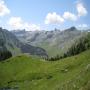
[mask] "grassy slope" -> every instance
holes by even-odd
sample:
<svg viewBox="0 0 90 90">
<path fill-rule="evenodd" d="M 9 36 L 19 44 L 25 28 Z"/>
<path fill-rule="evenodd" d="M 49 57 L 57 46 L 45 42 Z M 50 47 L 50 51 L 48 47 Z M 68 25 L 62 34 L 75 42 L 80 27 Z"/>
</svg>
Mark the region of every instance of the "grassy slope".
<svg viewBox="0 0 90 90">
<path fill-rule="evenodd" d="M 59 61 L 53 61 L 55 62 L 50 61 L 48 62 L 36 57 L 37 58 L 30 57 L 32 56 L 24 55 L 23 55 L 11 58 L 3 62 L 0 62 L 0 88 L 11 87 L 11 88 L 15 88 L 17 90 L 90 90 L 90 56 L 90 50 L 88 50 L 76 56 L 70 57 L 67 58 Z"/>
<path fill-rule="evenodd" d="M 49 56 L 49 57 L 53 57 L 57 55 L 63 55 L 64 53 L 65 52 L 66 52 L 71 45 L 71 42 L 68 43 L 62 46 L 65 46 L 63 48 L 59 48 L 58 45 L 50 45 L 46 43 L 40 44 L 42 45 L 38 45 L 36 46 L 40 47 L 44 48 L 47 52 Z"/>
<path fill-rule="evenodd" d="M 63 33 L 59 35 L 57 34 L 58 35 L 53 38 L 50 38 L 50 40 L 48 39 L 46 39 L 40 42 L 38 42 L 34 41 L 37 43 L 31 42 L 30 44 L 40 47 L 44 48 L 47 52 L 49 56 L 50 57 L 55 56 L 59 54 L 59 55 L 63 55 L 63 53 L 67 52 L 68 48 L 70 48 L 74 42 L 75 41 L 81 37 L 82 36 L 86 35 L 87 32 L 82 32 L 84 33 L 80 34 L 80 31 L 64 31 Z M 74 33 L 79 33 L 79 35 L 77 34 Z"/>
</svg>

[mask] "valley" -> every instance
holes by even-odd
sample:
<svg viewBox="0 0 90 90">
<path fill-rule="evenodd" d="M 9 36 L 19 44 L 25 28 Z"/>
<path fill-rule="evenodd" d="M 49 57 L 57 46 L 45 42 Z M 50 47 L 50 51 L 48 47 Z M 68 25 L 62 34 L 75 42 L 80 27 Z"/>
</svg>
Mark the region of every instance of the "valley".
<svg viewBox="0 0 90 90">
<path fill-rule="evenodd" d="M 63 31 L 67 37 L 62 36 L 62 32 L 59 31 L 62 38 L 64 41 L 63 46 L 66 45 L 66 46 L 69 45 L 67 49 L 66 48 L 63 54 L 60 54 L 61 52 L 58 50 L 60 56 L 56 57 L 52 56 L 54 57 L 48 58 L 50 57 L 47 53 L 45 49 L 41 48 L 31 44 L 27 42 L 27 38 L 25 43 L 22 37 L 23 33 L 20 37 L 21 31 L 18 35 L 18 31 L 16 36 L 13 35 L 16 34 L 16 32 L 13 33 L 3 29 L 0 29 L 2 33 L 1 32 L 0 37 L 2 37 L 3 45 L 1 43 L 1 48 L 5 48 L 3 49 L 1 49 L 3 53 L 4 49 L 6 48 L 6 49 L 11 51 L 12 55 L 12 56 L 7 59 L 3 60 L 0 61 L 0 90 L 89 90 L 90 88 L 90 46 L 90 33 L 87 31 L 83 32 L 75 30 L 72 29 L 74 28 L 72 28 L 64 31 Z M 20 51 L 21 52 L 17 53 L 16 48 L 20 50 Z M 49 47 L 52 51 L 54 50 L 53 47 Z M 17 54 L 13 54 L 12 52 L 13 50 Z M 69 35 L 75 35 L 75 37 L 71 36 Z M 52 31 L 56 33 L 58 31 Z M 50 40 L 54 38 L 50 37 Z M 61 40 L 60 43 L 58 44 L 60 47 Z M 50 44 L 47 44 L 47 48 L 48 46 Z M 62 58 L 61 55 L 64 55 Z M 9 48 L 7 47 L 9 44 Z M 51 30 L 50 32 L 47 33 L 51 33 Z M 10 48 L 12 48 L 12 51 L 11 50 Z M 56 47 L 55 50 L 57 51 Z M 50 43 L 54 44 L 51 42 L 50 42 Z M 69 42 L 69 44 L 66 43 Z M 35 33 L 37 32 L 32 32 Z M 34 38 L 36 37 L 35 35 Z"/>
<path fill-rule="evenodd" d="M 88 32 L 87 30 L 85 31 L 78 30 L 76 27 L 71 27 L 69 28 L 62 31 L 61 31 L 57 29 L 56 29 L 52 31 L 42 31 L 44 30 L 40 31 L 29 31 L 31 32 L 23 30 L 12 31 L 12 33 L 16 35 L 20 41 L 25 42 L 31 45 L 41 47 L 45 49 L 49 57 L 55 56 L 59 54 L 64 55 L 62 54 L 68 50 L 68 48 L 70 48 L 75 41 L 77 39 L 87 34 Z"/>
<path fill-rule="evenodd" d="M 0 90 L 90 90 L 90 12 L 90 0 L 0 0 Z"/>
</svg>

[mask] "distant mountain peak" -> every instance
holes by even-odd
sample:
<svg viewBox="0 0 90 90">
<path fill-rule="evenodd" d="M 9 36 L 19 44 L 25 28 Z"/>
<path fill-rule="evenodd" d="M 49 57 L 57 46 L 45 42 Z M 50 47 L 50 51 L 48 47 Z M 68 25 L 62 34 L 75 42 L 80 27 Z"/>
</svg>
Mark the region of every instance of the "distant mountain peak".
<svg viewBox="0 0 90 90">
<path fill-rule="evenodd" d="M 76 31 L 78 29 L 74 26 L 71 27 L 65 30 L 66 31 Z"/>
<path fill-rule="evenodd" d="M 74 26 L 73 25 L 72 27 L 68 29 L 72 30 L 76 30 L 78 29 Z"/>
<path fill-rule="evenodd" d="M 22 53 L 29 53 L 31 55 L 37 55 L 43 57 L 48 57 L 47 53 L 46 52 L 43 48 L 33 46 L 24 42 L 22 42 L 19 40 L 17 38 L 13 33 L 5 29 L 0 28 L 0 52 L 6 50 L 4 49 L 11 51 L 12 55 L 16 55 Z M 19 32 L 21 31 L 16 32 L 19 33 L 20 35 L 22 34 L 20 33 L 25 34 L 24 32 L 26 31 L 24 29 L 23 31 Z"/>
</svg>

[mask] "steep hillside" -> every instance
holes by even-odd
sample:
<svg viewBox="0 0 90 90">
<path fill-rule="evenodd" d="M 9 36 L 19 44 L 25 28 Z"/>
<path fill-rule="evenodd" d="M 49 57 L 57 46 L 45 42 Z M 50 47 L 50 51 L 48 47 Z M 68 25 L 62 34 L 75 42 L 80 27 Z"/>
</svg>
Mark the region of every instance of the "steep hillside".
<svg viewBox="0 0 90 90">
<path fill-rule="evenodd" d="M 3 51 L 7 49 L 7 50 L 11 51 L 13 55 L 19 54 L 21 52 L 19 48 L 17 47 L 19 47 L 21 43 L 20 42 L 16 37 L 15 35 L 14 35 L 10 32 L 4 29 L 0 28 L 0 51 Z"/>
<path fill-rule="evenodd" d="M 83 36 L 74 42 L 70 48 L 68 50 L 66 54 L 68 56 L 72 56 L 80 53 L 86 50 L 90 49 L 90 32 L 88 32 L 87 35 Z"/>
<path fill-rule="evenodd" d="M 25 42 L 32 45 L 41 47 L 43 48 L 48 52 L 49 56 L 56 56 L 58 54 L 63 54 L 66 50 L 67 52 L 67 49 L 71 46 L 75 39 L 79 38 L 80 37 L 86 33 L 87 32 L 81 32 L 81 31 L 76 29 L 75 27 L 72 27 L 63 31 L 57 30 L 57 29 L 50 31 L 42 31 L 44 30 L 40 31 L 33 31 L 33 32 L 22 30 L 23 31 L 18 30 L 20 31 L 13 31 L 14 34 L 23 42 Z"/>
<path fill-rule="evenodd" d="M 46 56 L 47 58 L 47 54 L 45 50 L 41 48 L 32 46 L 33 45 L 29 45 L 23 42 L 22 44 L 22 42 L 18 40 L 16 36 L 10 32 L 4 29 L 0 28 L 0 51 L 8 50 L 12 52 L 13 55 L 17 55 L 23 52 L 24 53 L 31 53 L 29 54 L 33 55 Z"/>
<path fill-rule="evenodd" d="M 78 55 L 71 57 L 66 58 L 61 60 L 52 62 L 53 61 L 45 61 L 39 58 L 26 55 L 22 55 L 8 59 L 8 60 L 1 62 L 0 63 L 0 89 L 3 90 L 8 90 L 12 89 L 19 90 L 90 90 L 90 50 L 88 50 Z"/>
<path fill-rule="evenodd" d="M 76 55 L 80 53 L 89 49 L 90 49 L 90 32 L 88 32 L 88 33 L 79 38 L 74 41 L 75 42 L 71 44 L 73 45 L 69 48 L 68 49 L 63 55 L 57 55 L 52 57 L 46 58 L 45 59 L 49 61 L 53 61 L 60 60 L 60 59 L 72 56 Z"/>
</svg>

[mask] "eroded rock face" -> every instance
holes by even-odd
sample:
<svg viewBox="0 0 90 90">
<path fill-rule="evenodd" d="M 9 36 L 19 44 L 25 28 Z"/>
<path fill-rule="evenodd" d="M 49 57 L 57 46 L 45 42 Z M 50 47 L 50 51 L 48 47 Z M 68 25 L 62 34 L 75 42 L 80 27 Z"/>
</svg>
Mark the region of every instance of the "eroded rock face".
<svg viewBox="0 0 90 90">
<path fill-rule="evenodd" d="M 27 44 L 24 42 L 22 42 L 19 40 L 18 39 L 14 34 L 5 29 L 0 28 L 0 51 L 4 51 L 9 50 L 12 54 L 13 55 L 18 55 L 20 53 L 28 53 L 32 55 L 36 55 L 44 57 L 47 57 L 48 56 L 46 52 L 43 48 L 36 47 L 29 44 Z"/>
<path fill-rule="evenodd" d="M 65 30 L 59 30 L 57 29 L 49 31 L 42 30 L 40 31 L 28 31 L 22 30 L 12 31 L 13 35 L 14 33 L 20 41 L 25 42 L 31 45 L 33 45 L 37 47 L 41 47 L 45 49 L 47 52 L 48 53 L 52 56 L 54 55 L 61 54 L 70 47 L 74 40 L 80 37 L 81 37 L 84 32 L 82 32 L 75 27 L 70 27 L 72 28 L 69 28 Z M 53 53 L 53 48 L 54 50 L 55 53 Z"/>
</svg>

